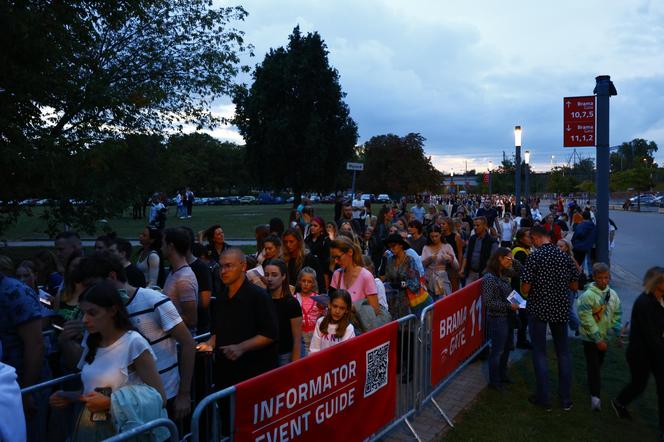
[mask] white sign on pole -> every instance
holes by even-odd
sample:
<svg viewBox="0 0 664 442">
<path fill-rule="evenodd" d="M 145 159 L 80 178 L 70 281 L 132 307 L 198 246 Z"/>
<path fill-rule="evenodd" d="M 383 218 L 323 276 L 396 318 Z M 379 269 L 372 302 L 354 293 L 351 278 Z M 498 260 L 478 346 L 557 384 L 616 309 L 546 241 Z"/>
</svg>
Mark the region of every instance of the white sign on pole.
<svg viewBox="0 0 664 442">
<path fill-rule="evenodd" d="M 363 163 L 347 162 L 347 170 L 358 171 L 363 171 L 364 165 Z"/>
</svg>

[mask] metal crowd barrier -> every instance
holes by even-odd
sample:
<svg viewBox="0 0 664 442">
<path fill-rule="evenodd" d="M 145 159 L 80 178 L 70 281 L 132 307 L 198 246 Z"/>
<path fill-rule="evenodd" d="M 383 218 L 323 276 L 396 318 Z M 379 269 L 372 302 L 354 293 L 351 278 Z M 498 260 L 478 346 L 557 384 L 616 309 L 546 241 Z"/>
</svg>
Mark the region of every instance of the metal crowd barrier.
<svg viewBox="0 0 664 442">
<path fill-rule="evenodd" d="M 232 386 L 209 395 L 202 400 L 196 407 L 192 415 L 191 428 L 191 436 L 192 442 L 201 442 L 201 420 L 204 416 L 206 420 L 205 431 L 202 433 L 206 436 L 204 440 L 221 441 L 230 440 L 230 436 L 224 436 L 224 434 L 232 435 L 234 432 L 235 408 L 235 387 Z M 220 407 L 219 401 L 228 398 L 229 418 L 227 428 L 222 427 Z M 208 405 L 212 405 L 208 411 Z"/>
<path fill-rule="evenodd" d="M 31 393 L 63 383 L 67 381 L 74 380 L 78 380 L 80 377 L 80 372 L 76 372 L 78 373 L 73 373 L 54 379 L 37 384 L 21 389 L 21 395 Z"/>
<path fill-rule="evenodd" d="M 403 422 L 418 442 L 421 440 L 408 419 L 416 413 L 420 366 L 420 346 L 418 340 L 419 323 L 415 315 L 411 314 L 397 320 L 398 324 L 397 345 L 397 397 L 395 419 L 377 433 L 371 436 L 370 440 L 377 440 Z"/>
<path fill-rule="evenodd" d="M 422 311 L 419 332 L 421 358 L 420 373 L 420 387 L 419 396 L 416 402 L 418 405 L 418 411 L 429 402 L 431 402 L 449 426 L 454 429 L 454 424 L 437 401 L 435 397 L 467 366 L 486 348 L 489 346 L 489 342 L 486 338 L 486 327 L 482 328 L 484 334 L 483 343 L 478 350 L 477 350 L 466 359 L 451 373 L 442 380 L 434 387 L 431 383 L 431 373 L 429 368 L 431 367 L 431 351 L 433 327 L 433 319 L 434 303 L 427 307 Z M 439 300 L 435 302 L 440 302 L 443 300 Z"/>
<path fill-rule="evenodd" d="M 431 385 L 430 368 L 431 364 L 432 324 L 434 303 L 424 309 L 419 319 L 413 314 L 398 319 L 397 352 L 397 397 L 395 419 L 369 439 L 378 440 L 403 422 L 417 441 L 421 440 L 409 420 L 429 402 L 432 403 L 451 428 L 455 426 L 435 398 L 455 377 L 489 345 L 486 336 L 486 327 L 483 328 L 484 334 L 483 344 L 450 374 L 435 386 Z M 192 391 L 192 401 L 196 406 L 192 414 L 190 432 L 182 439 L 197 442 L 205 440 L 230 440 L 234 432 L 235 404 L 235 386 L 202 397 L 204 390 L 197 390 L 196 384 L 208 389 L 213 383 L 213 355 L 203 355 L 197 352 L 197 357 L 204 357 L 203 369 L 195 373 L 199 376 L 198 383 L 195 375 Z M 160 426 L 167 427 L 171 435 L 171 441 L 177 441 L 178 429 L 175 423 L 168 419 L 157 419 L 126 432 L 118 434 L 105 441 L 110 442 L 123 441 Z M 26 394 L 80 378 L 80 373 L 73 373 L 65 376 L 22 389 L 21 393 Z M 210 337 L 210 332 L 193 338 L 198 343 Z M 222 407 L 228 407 L 228 413 L 220 413 Z M 224 421 L 222 414 L 229 416 L 228 422 Z"/>
<path fill-rule="evenodd" d="M 128 440 L 146 433 L 155 428 L 162 427 L 166 427 L 170 434 L 170 442 L 178 442 L 178 432 L 175 423 L 168 419 L 164 418 L 160 418 L 148 422 L 132 429 L 115 435 L 103 441 L 104 442 L 119 442 Z"/>
</svg>

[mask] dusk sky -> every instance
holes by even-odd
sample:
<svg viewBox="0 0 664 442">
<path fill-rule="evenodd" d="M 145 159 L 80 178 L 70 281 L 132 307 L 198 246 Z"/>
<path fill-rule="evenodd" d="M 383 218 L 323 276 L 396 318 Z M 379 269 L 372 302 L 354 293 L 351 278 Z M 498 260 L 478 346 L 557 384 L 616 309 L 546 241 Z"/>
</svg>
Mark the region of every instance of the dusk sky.
<svg viewBox="0 0 664 442">
<path fill-rule="evenodd" d="M 664 160 L 664 1 L 610 0 L 561 0 L 556 2 L 496 1 L 453 2 L 447 1 L 308 0 L 247 0 L 241 3 L 250 14 L 239 27 L 246 32 L 246 40 L 255 46 L 255 57 L 244 61 L 252 66 L 261 62 L 268 49 L 286 45 L 289 34 L 298 23 L 303 32 L 318 31 L 328 46 L 330 64 L 338 70 L 346 101 L 359 128 L 360 143 L 380 134 L 418 132 L 426 138 L 425 150 L 437 168 L 447 173 L 453 168 L 456 174 L 468 169 L 486 170 L 489 159 L 499 165 L 504 149 L 509 157 L 514 154 L 514 125 L 523 126 L 523 149 L 531 150 L 531 162 L 537 171 L 568 162 L 572 149 L 562 147 L 562 101 L 565 96 L 592 95 L 596 75 L 610 75 L 619 94 L 611 99 L 611 125 L 610 142 L 612 146 L 639 137 L 656 142 L 661 147 L 655 158 L 661 164 Z M 242 143 L 242 139 L 231 126 L 214 130 L 214 136 Z M 215 106 L 220 114 L 231 116 L 234 109 L 228 100 Z M 578 148 L 581 158 L 594 157 L 596 148 Z M 238 3 L 223 1 L 215 4 L 230 5 Z"/>
</svg>

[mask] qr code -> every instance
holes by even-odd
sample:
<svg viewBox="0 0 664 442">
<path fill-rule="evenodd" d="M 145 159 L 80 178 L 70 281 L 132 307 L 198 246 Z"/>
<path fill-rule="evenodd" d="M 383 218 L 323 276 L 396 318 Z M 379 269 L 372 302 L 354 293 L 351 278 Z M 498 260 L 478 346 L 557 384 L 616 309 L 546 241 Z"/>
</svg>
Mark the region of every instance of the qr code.
<svg viewBox="0 0 664 442">
<path fill-rule="evenodd" d="M 389 359 L 390 341 L 366 351 L 366 377 L 364 391 L 364 396 L 365 398 L 373 394 L 388 384 L 388 375 Z"/>
</svg>

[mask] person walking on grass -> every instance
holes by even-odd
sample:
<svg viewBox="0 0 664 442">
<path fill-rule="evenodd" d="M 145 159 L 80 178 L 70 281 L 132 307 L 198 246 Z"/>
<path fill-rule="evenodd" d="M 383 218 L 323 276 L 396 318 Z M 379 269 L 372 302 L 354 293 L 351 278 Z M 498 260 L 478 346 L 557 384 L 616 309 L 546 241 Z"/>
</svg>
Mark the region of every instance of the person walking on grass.
<svg viewBox="0 0 664 442">
<path fill-rule="evenodd" d="M 593 266 L 593 275 L 594 283 L 589 284 L 588 289 L 578 298 L 577 307 L 580 323 L 579 332 L 582 340 L 586 362 L 587 379 L 591 397 L 591 410 L 596 411 L 601 410 L 600 389 L 600 372 L 608 346 L 607 341 L 608 332 L 612 330 L 619 336 L 621 329 L 621 319 L 622 311 L 620 299 L 614 290 L 609 287 L 610 273 L 608 265 L 596 262 Z"/>
<path fill-rule="evenodd" d="M 658 403 L 659 429 L 659 441 L 664 441 L 664 267 L 655 267 L 648 270 L 644 278 L 644 292 L 638 297 L 633 306 L 631 320 L 631 327 L 626 356 L 630 371 L 631 378 L 630 383 L 626 385 L 616 399 L 612 400 L 612 405 L 618 417 L 630 420 L 631 416 L 626 407 L 645 390 L 651 372 L 655 378 Z"/>
</svg>

